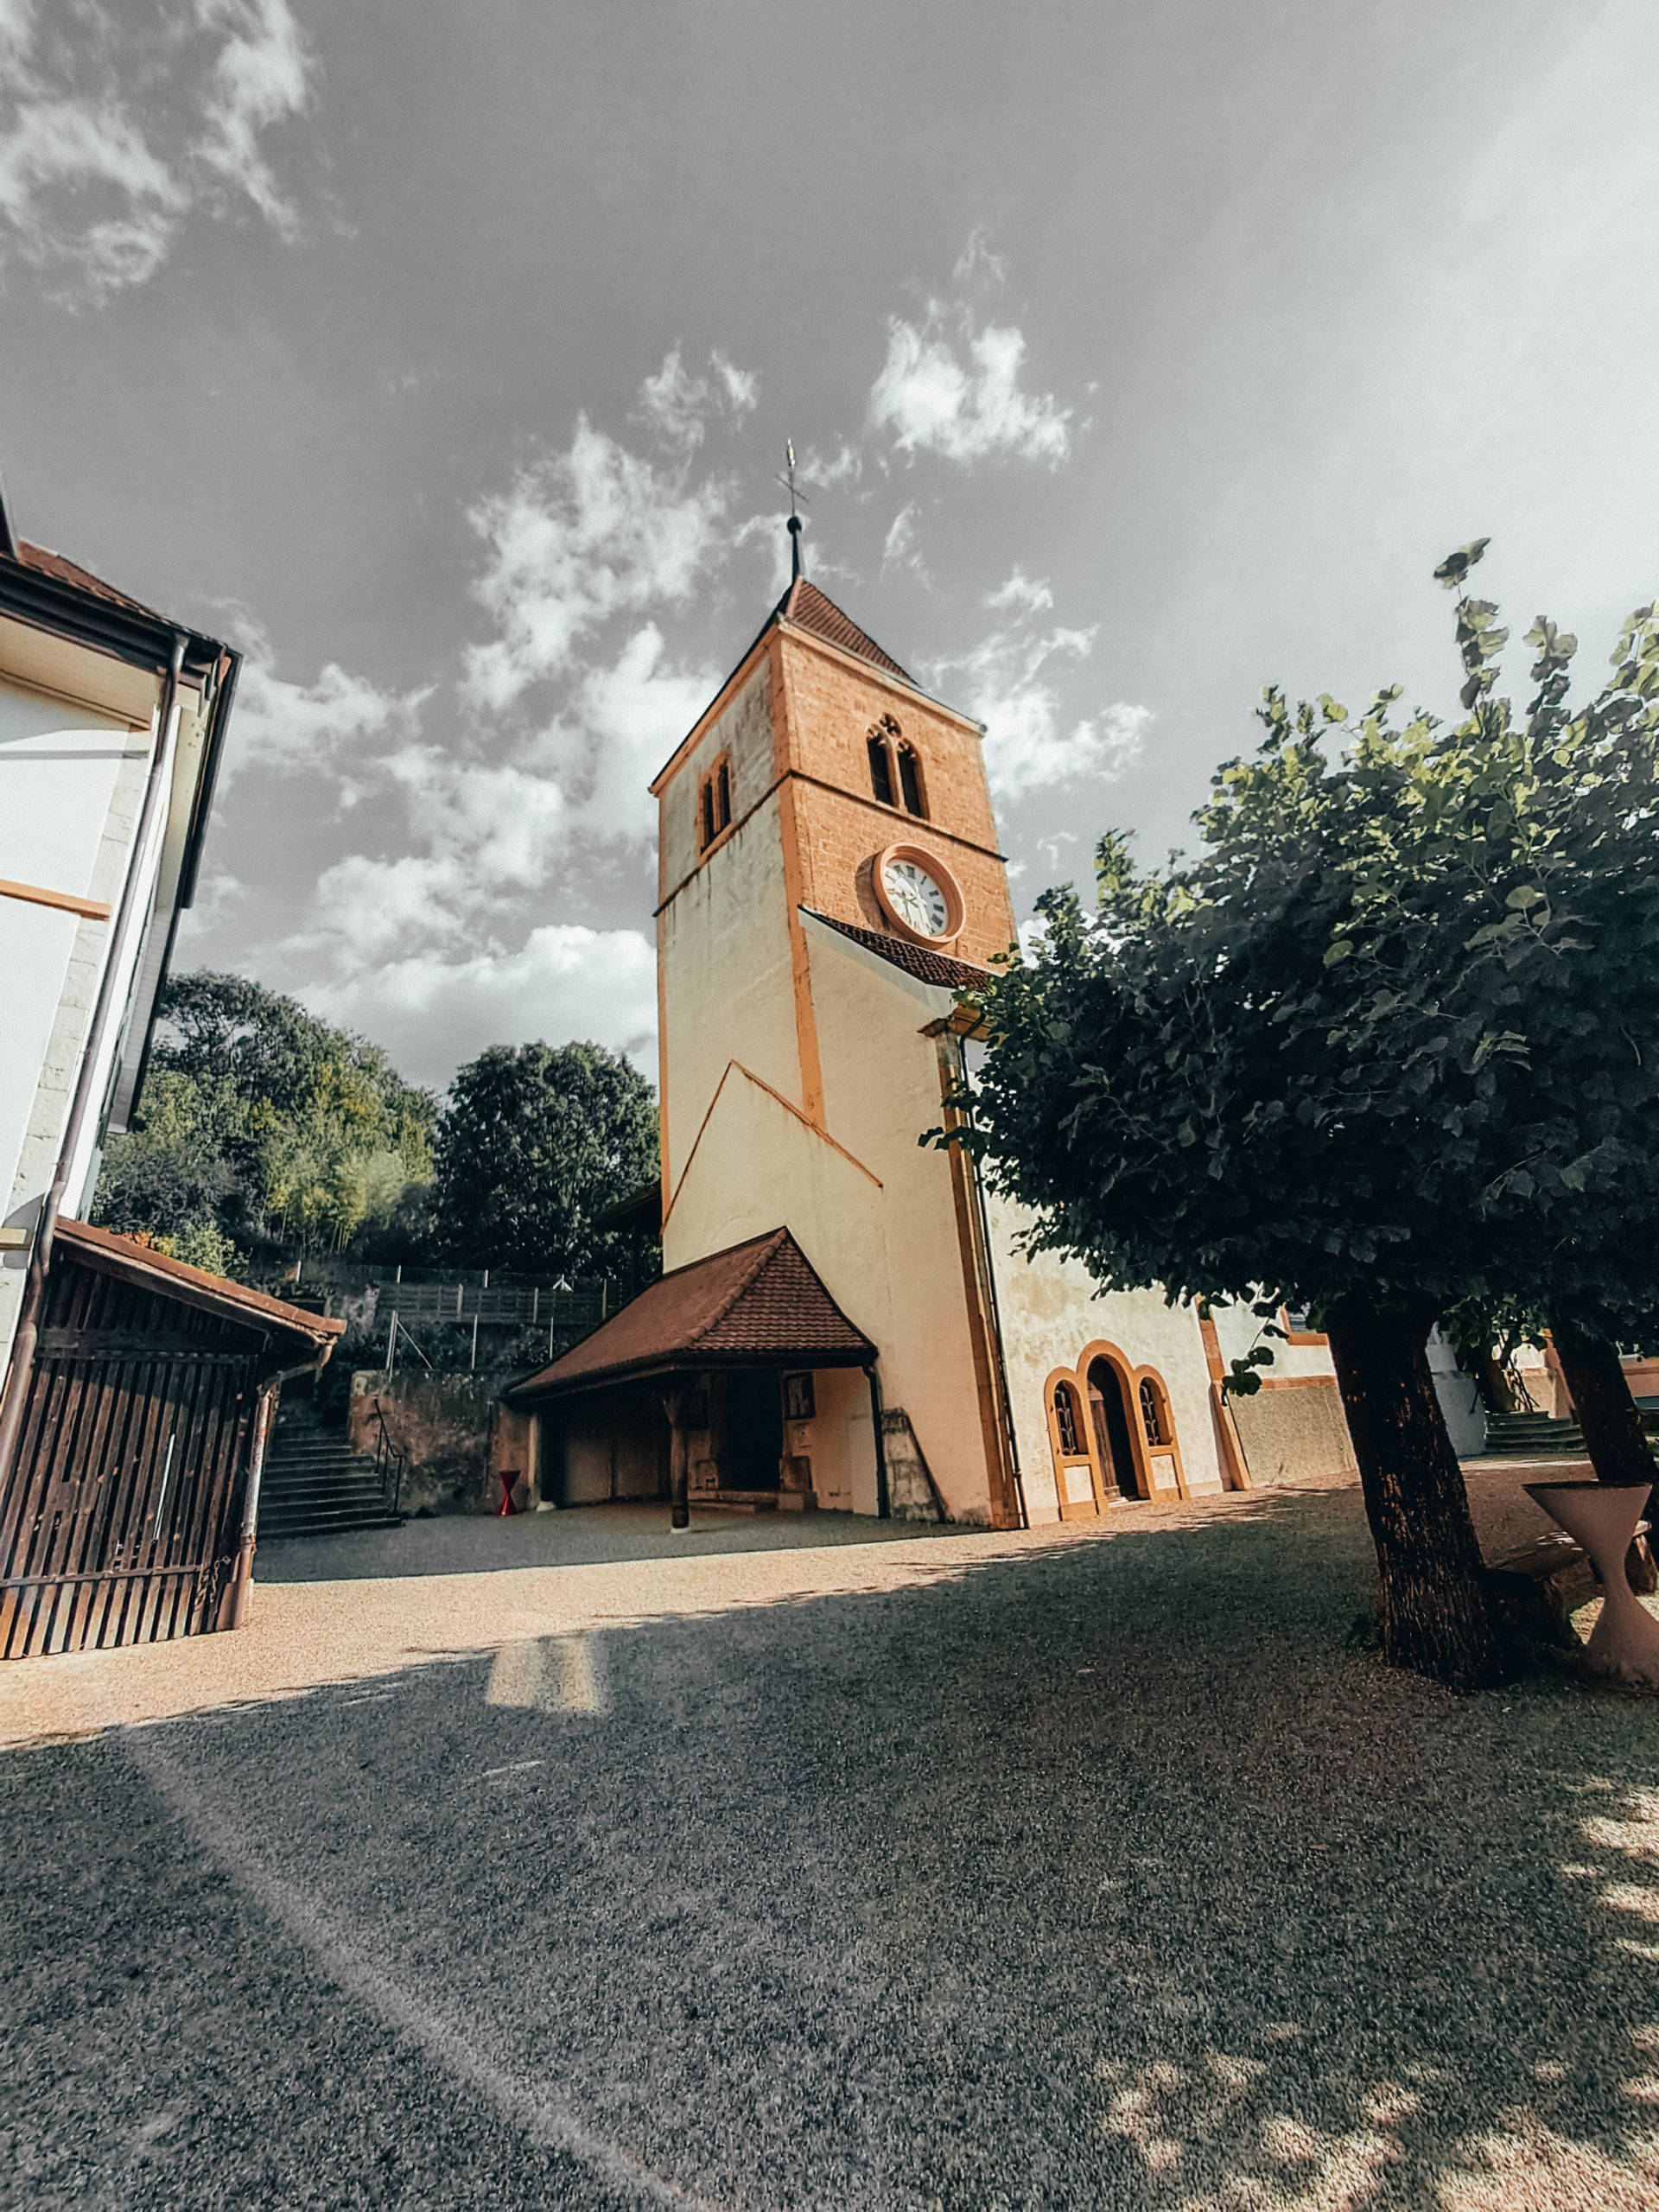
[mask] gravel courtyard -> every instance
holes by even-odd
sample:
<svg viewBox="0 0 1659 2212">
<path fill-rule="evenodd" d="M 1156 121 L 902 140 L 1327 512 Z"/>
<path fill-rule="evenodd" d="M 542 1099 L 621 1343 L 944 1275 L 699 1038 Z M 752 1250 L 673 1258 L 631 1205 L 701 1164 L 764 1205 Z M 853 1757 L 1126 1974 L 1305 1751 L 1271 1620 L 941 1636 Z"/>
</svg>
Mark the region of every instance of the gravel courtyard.
<svg viewBox="0 0 1659 2212">
<path fill-rule="evenodd" d="M 1367 1598 L 1370 1552 L 1355 1491 L 1271 1492 L 1115 1519 L 1105 1530 L 817 1543 L 709 1530 L 678 1554 L 623 1518 L 585 1522 L 577 1565 L 499 1548 L 466 1573 L 286 1582 L 266 1557 L 251 1630 L 171 1649 L 27 1662 L 0 1677 L 6 1881 L 0 2202 L 32 2208 L 385 2207 L 412 2212 L 648 2205 L 962 2212 L 1021 2208 L 1477 2212 L 1659 2206 L 1659 1707 L 1540 1674 L 1503 1694 L 1463 1702 L 1383 1670 L 1346 1632 Z"/>
</svg>

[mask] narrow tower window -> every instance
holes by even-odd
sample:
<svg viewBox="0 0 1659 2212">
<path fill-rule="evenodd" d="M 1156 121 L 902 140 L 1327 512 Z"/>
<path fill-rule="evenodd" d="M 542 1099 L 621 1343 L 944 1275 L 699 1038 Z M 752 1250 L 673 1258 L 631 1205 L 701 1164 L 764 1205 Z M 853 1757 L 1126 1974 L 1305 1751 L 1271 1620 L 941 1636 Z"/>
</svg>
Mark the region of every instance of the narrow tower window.
<svg viewBox="0 0 1659 2212">
<path fill-rule="evenodd" d="M 709 772 L 701 779 L 698 795 L 698 836 L 700 850 L 706 850 L 729 825 L 731 819 L 731 780 L 729 755 L 722 754 Z"/>
<path fill-rule="evenodd" d="M 868 742 L 872 788 L 874 798 L 880 803 L 890 806 L 895 804 L 892 765 L 887 740 L 883 729 L 879 728 L 870 733 Z"/>
<path fill-rule="evenodd" d="M 898 747 L 898 764 L 904 807 L 912 814 L 925 819 L 926 811 L 922 791 L 918 759 L 913 747 L 906 742 Z"/>
</svg>

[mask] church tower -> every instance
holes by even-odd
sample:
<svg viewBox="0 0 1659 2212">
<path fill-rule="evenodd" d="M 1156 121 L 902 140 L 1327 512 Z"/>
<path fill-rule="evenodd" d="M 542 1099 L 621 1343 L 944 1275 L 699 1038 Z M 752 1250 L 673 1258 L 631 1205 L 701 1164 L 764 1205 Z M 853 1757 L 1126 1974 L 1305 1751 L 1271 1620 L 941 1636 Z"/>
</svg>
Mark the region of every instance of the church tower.
<svg viewBox="0 0 1659 2212">
<path fill-rule="evenodd" d="M 975 721 L 929 696 L 900 664 L 798 571 L 745 655 L 651 787 L 659 804 L 658 970 L 663 1278 L 509 1397 L 543 1423 L 532 1452 L 543 1494 L 561 1502 L 671 1496 L 677 1528 L 702 1510 L 833 1510 L 1012 1527 L 1233 1487 L 1289 1464 L 1351 1465 L 1324 1342 L 1289 1332 L 1249 1442 L 1226 1397 L 1227 1361 L 1250 1348 L 1255 1316 L 1169 1306 L 1157 1288 L 1104 1292 L 1074 1260 L 1026 1249 L 1029 1217 L 984 1186 L 962 1148 L 923 1145 L 962 1079 L 973 1018 L 958 1002 L 1015 935 Z"/>
<path fill-rule="evenodd" d="M 1014 918 L 981 755 L 982 727 L 925 695 L 904 669 L 803 575 L 796 577 L 725 685 L 652 786 L 660 808 L 658 933 L 666 1210 L 726 1056 L 739 1058 L 818 1127 L 827 1129 L 826 1089 L 842 1071 L 825 1071 L 805 935 L 811 915 L 875 938 L 885 950 L 931 952 L 942 979 L 953 961 L 979 969 L 1014 940 Z"/>
<path fill-rule="evenodd" d="M 664 1265 L 676 1268 L 780 1224 L 789 1228 L 843 1310 L 883 1349 L 883 1389 L 934 1435 L 953 1514 L 1011 1522 L 1019 1513 L 986 1400 L 989 1357 L 963 1216 L 961 1164 L 917 1142 L 941 1118 L 941 1044 L 929 1030 L 950 1025 L 956 990 L 983 979 L 987 960 L 1013 942 L 1014 918 L 982 760 L 982 727 L 925 694 L 908 672 L 806 578 L 797 575 L 715 699 L 652 785 L 660 807 L 658 950 Z"/>
</svg>

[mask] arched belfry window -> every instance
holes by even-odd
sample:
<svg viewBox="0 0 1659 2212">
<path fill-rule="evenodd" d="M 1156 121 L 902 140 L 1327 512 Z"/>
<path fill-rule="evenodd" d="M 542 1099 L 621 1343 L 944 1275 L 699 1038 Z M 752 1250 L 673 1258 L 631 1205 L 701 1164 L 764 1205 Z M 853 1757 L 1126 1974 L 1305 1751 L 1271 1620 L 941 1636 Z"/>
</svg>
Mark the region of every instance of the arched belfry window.
<svg viewBox="0 0 1659 2212">
<path fill-rule="evenodd" d="M 913 746 L 905 740 L 897 721 L 889 714 L 868 731 L 868 744 L 873 795 L 882 804 L 903 810 L 918 817 L 926 818 L 925 794 L 919 758 Z"/>
<path fill-rule="evenodd" d="M 880 803 L 890 806 L 895 804 L 892 758 L 888 743 L 883 730 L 879 728 L 870 733 L 868 742 L 872 788 L 874 798 Z"/>
<path fill-rule="evenodd" d="M 926 810 L 922 789 L 919 760 L 914 748 L 907 743 L 901 743 L 897 750 L 901 794 L 905 809 L 914 816 L 925 818 Z"/>
</svg>

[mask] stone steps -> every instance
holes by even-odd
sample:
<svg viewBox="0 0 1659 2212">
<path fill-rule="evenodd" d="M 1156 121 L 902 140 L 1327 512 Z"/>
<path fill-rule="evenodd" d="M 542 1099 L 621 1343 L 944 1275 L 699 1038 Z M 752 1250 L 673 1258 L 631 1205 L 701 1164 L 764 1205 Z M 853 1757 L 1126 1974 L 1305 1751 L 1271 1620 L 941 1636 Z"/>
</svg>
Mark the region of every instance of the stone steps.
<svg viewBox="0 0 1659 2212">
<path fill-rule="evenodd" d="M 381 1477 L 372 1458 L 354 1452 L 340 1432 L 324 1427 L 309 1406 L 302 1403 L 283 1413 L 269 1447 L 262 1480 L 257 1526 L 261 1540 L 276 1540 L 403 1525 L 404 1516 L 387 1509 Z"/>
<path fill-rule="evenodd" d="M 1515 1457 L 1581 1457 L 1585 1448 L 1580 1430 L 1575 1422 L 1539 1414 L 1488 1414 L 1486 1427 L 1486 1451 L 1489 1455 Z"/>
</svg>

